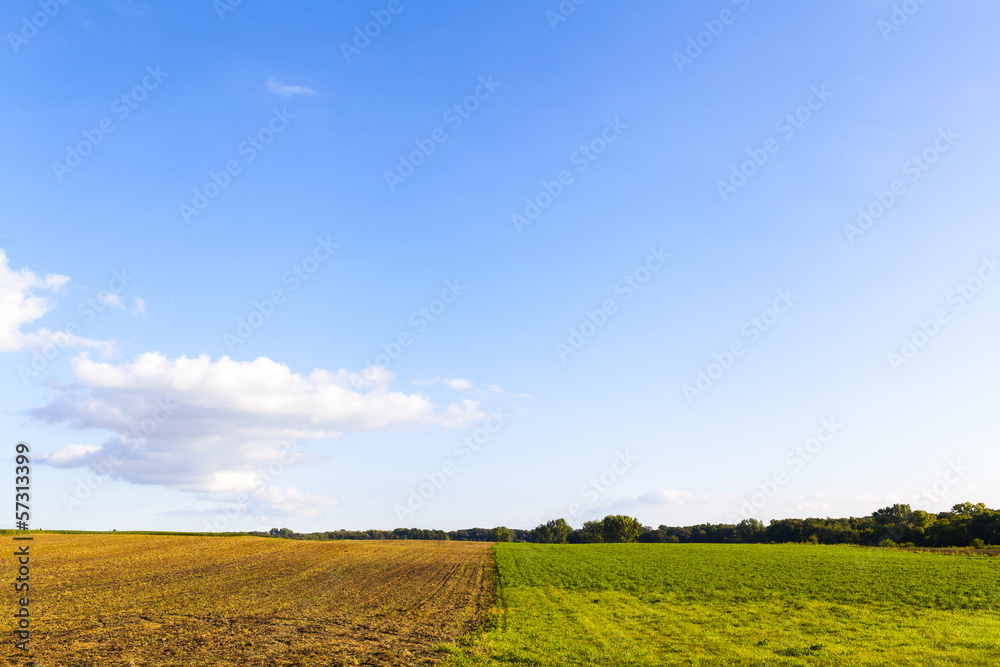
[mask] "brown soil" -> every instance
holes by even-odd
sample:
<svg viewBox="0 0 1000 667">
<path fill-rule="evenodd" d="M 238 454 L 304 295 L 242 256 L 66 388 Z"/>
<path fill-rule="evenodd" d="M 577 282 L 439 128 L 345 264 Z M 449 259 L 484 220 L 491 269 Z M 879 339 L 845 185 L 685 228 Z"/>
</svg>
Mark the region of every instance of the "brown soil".
<svg viewBox="0 0 1000 667">
<path fill-rule="evenodd" d="M 37 534 L 31 543 L 31 654 L 37 667 L 203 665 L 234 666 L 418 665 L 438 661 L 437 644 L 453 642 L 482 623 L 495 598 L 491 544 L 468 542 L 401 541 L 356 541 L 312 542 L 249 537 L 213 537 Z M 31 665 L 31 659 L 14 647 L 15 595 L 9 582 L 5 587 L 0 665 Z M 15 579 L 16 557 L 0 557 L 0 581 L 11 582 Z"/>
</svg>

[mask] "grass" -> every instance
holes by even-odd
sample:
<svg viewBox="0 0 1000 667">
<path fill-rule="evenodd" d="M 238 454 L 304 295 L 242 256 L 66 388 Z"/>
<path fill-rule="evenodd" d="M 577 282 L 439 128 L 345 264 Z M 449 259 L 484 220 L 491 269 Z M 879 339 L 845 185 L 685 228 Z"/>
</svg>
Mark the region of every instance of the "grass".
<svg viewBox="0 0 1000 667">
<path fill-rule="evenodd" d="M 554 545 L 500 544 L 495 548 L 501 597 L 491 627 L 449 651 L 442 664 L 454 667 L 478 665 L 839 665 L 997 665 L 1000 645 L 1000 558 L 946 558 L 900 551 L 837 546 L 763 545 Z"/>
</svg>

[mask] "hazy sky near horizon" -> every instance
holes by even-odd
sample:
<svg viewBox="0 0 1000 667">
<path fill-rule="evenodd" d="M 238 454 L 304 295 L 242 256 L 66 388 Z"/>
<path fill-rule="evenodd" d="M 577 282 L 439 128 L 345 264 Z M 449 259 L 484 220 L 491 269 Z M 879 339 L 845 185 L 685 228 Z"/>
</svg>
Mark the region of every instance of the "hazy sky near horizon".
<svg viewBox="0 0 1000 667">
<path fill-rule="evenodd" d="M 988 1 L 855 3 L 730 0 L 698 3 L 313 1 L 289 4 L 202 0 L 13 0 L 0 9 L 1 170 L 4 210 L 0 223 L 0 389 L 11 479 L 17 440 L 32 446 L 32 527 L 73 529 L 225 530 L 507 526 L 525 528 L 562 515 L 574 525 L 612 513 L 628 513 L 653 526 L 803 516 L 863 515 L 896 501 L 938 512 L 966 500 L 1000 507 L 997 334 L 1000 310 L 998 199 L 1000 52 L 994 44 L 1000 6 Z"/>
</svg>

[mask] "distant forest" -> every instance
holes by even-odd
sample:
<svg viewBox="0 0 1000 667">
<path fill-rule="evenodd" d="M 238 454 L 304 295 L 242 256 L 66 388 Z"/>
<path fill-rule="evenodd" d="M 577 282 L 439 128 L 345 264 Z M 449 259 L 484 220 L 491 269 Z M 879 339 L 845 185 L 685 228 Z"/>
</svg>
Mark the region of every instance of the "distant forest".
<svg viewBox="0 0 1000 667">
<path fill-rule="evenodd" d="M 318 540 L 366 539 L 439 540 L 554 543 L 638 542 L 643 543 L 789 543 L 844 544 L 890 547 L 966 547 L 983 548 L 988 545 L 1000 545 L 1000 510 L 989 509 L 983 504 L 962 503 L 945 512 L 931 513 L 900 504 L 880 509 L 865 517 L 837 519 L 829 518 L 785 519 L 773 520 L 767 525 L 756 519 L 746 519 L 737 524 L 705 524 L 681 527 L 661 525 L 657 528 L 645 526 L 633 517 L 612 514 L 599 521 L 588 521 L 575 530 L 563 519 L 556 519 L 529 530 L 503 527 L 447 531 L 411 528 L 391 530 L 333 531 L 301 534 L 286 528 L 274 528 L 267 532 L 253 532 L 248 534 L 291 539 Z"/>
</svg>

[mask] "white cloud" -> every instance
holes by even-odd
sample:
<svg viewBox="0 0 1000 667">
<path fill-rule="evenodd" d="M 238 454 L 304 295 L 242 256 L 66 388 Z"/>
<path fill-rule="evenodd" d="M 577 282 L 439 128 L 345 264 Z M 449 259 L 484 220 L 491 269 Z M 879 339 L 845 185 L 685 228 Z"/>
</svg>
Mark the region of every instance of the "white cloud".
<svg viewBox="0 0 1000 667">
<path fill-rule="evenodd" d="M 202 500 L 209 502 L 208 506 L 169 511 L 168 514 L 202 518 L 206 523 L 206 530 L 234 530 L 244 515 L 262 524 L 271 525 L 288 517 L 299 519 L 321 516 L 323 508 L 345 503 L 345 498 L 304 492 L 294 487 L 282 488 L 270 483 L 259 483 L 248 491 L 202 494 Z"/>
<path fill-rule="evenodd" d="M 0 249 L 0 352 L 9 352 L 38 347 L 51 343 L 57 343 L 60 347 L 77 346 L 96 348 L 106 352 L 112 351 L 113 343 L 88 339 L 60 331 L 51 331 L 45 328 L 32 332 L 23 332 L 21 328 L 38 320 L 55 306 L 46 295 L 37 292 L 55 294 L 70 281 L 66 275 L 46 274 L 43 278 L 27 268 L 16 270 L 11 268 L 9 259 L 3 249 Z"/>
<path fill-rule="evenodd" d="M 101 447 L 89 445 L 71 444 L 62 449 L 39 456 L 37 459 L 55 467 L 65 467 L 75 461 L 99 451 Z"/>
<path fill-rule="evenodd" d="M 304 86 L 292 85 L 288 85 L 275 81 L 273 77 L 266 82 L 266 87 L 270 93 L 287 97 L 295 95 L 304 94 L 308 95 L 315 94 L 317 91 L 311 88 Z"/>
<path fill-rule="evenodd" d="M 137 296 L 133 298 L 134 306 L 131 312 L 137 315 L 145 315 L 146 311 L 147 303 L 143 298 Z"/>
<path fill-rule="evenodd" d="M 125 310 L 126 306 L 121 298 L 118 294 L 106 291 L 102 291 L 98 296 L 100 301 L 106 306 Z"/>
<path fill-rule="evenodd" d="M 481 398 L 485 398 L 490 394 L 496 394 L 505 395 L 504 389 L 494 384 L 489 384 L 483 389 L 478 387 L 470 380 L 463 378 L 443 378 L 435 377 L 433 378 L 415 379 L 411 380 L 411 384 L 419 386 L 429 386 L 437 384 L 442 384 L 452 390 L 469 392 Z M 520 398 L 534 398 L 529 394 L 513 394 L 509 397 Z"/>
<path fill-rule="evenodd" d="M 262 511 L 270 515 L 286 515 L 305 518 L 319 516 L 322 507 L 334 506 L 342 502 L 341 498 L 303 492 L 294 487 L 281 488 L 271 484 L 262 484 L 254 490 L 252 504 L 253 509 L 258 512 Z"/>
<path fill-rule="evenodd" d="M 446 379 L 442 382 L 449 388 L 455 390 L 469 390 L 473 388 L 473 384 L 469 380 L 460 378 L 454 379 Z"/>
<path fill-rule="evenodd" d="M 112 476 L 134 483 L 159 485 L 207 494 L 221 500 L 251 489 L 261 503 L 285 494 L 279 506 L 310 497 L 264 483 L 260 471 L 281 458 L 291 441 L 336 439 L 344 432 L 415 429 L 429 424 L 461 429 L 486 418 L 477 401 L 459 400 L 441 408 L 422 395 L 389 391 L 394 374 L 383 368 L 361 372 L 315 370 L 307 376 L 292 372 L 288 367 L 263 357 L 242 363 L 225 357 L 214 361 L 207 356 L 170 358 L 158 353 L 145 353 L 128 362 L 117 364 L 94 362 L 84 353 L 71 360 L 76 382 L 49 402 L 29 411 L 30 416 L 51 423 L 65 423 L 75 428 L 111 430 L 114 434 L 98 448 L 72 445 L 47 455 L 45 462 L 58 467 L 99 466 L 110 459 L 117 459 Z"/>
<path fill-rule="evenodd" d="M 683 506 L 694 501 L 695 497 L 693 493 L 676 489 L 666 489 L 662 488 L 653 490 L 631 498 L 629 499 L 641 505 L 679 505 Z"/>
</svg>

